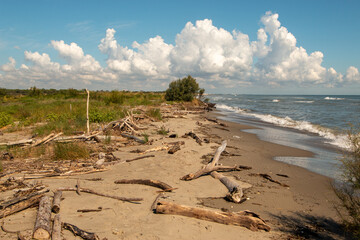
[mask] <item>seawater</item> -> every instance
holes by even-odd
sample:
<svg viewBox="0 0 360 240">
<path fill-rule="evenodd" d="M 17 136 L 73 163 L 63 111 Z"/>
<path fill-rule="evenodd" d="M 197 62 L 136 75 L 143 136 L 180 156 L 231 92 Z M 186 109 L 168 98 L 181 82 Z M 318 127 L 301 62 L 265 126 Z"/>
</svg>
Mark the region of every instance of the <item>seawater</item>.
<svg viewBox="0 0 360 240">
<path fill-rule="evenodd" d="M 346 95 L 342 96 L 318 95 L 254 95 L 220 94 L 212 94 L 207 96 L 211 102 L 216 103 L 216 107 L 223 115 L 222 119 L 246 124 L 258 127 L 258 129 L 252 129 L 247 131 L 258 135 L 260 139 L 267 141 L 289 146 L 295 147 L 313 152 L 316 155 L 312 158 L 277 157 L 276 160 L 285 162 L 303 167 L 315 172 L 337 179 L 341 178 L 340 164 L 341 152 L 348 150 L 350 146 L 347 136 L 347 132 L 350 128 L 351 124 L 356 125 L 360 123 L 360 95 L 352 96 Z"/>
</svg>

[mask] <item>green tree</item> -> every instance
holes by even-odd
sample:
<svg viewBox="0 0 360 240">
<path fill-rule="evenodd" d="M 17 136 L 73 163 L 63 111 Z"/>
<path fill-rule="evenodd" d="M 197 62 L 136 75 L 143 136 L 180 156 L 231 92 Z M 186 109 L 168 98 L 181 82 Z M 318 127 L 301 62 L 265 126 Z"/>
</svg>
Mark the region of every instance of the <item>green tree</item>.
<svg viewBox="0 0 360 240">
<path fill-rule="evenodd" d="M 169 84 L 169 88 L 166 90 L 165 99 L 168 101 L 192 101 L 197 94 L 198 94 L 200 89 L 198 83 L 195 81 L 197 80 L 189 75 L 181 80 L 179 79 L 175 81 L 174 81 Z M 204 93 L 202 90 L 202 94 Z"/>
</svg>

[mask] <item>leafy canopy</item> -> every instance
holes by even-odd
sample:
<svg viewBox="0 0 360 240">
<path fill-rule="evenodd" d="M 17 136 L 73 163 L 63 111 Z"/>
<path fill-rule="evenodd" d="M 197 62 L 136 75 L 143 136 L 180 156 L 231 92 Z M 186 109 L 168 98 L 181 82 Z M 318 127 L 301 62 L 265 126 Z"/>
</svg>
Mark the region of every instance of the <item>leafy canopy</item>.
<svg viewBox="0 0 360 240">
<path fill-rule="evenodd" d="M 203 94 L 204 93 L 204 89 L 200 89 L 198 83 L 195 81 L 197 80 L 189 75 L 181 80 L 179 79 L 175 81 L 174 81 L 169 84 L 169 88 L 166 91 L 165 95 L 165 99 L 168 101 L 191 101 L 193 100 L 195 96 L 199 94 L 199 92 Z"/>
</svg>

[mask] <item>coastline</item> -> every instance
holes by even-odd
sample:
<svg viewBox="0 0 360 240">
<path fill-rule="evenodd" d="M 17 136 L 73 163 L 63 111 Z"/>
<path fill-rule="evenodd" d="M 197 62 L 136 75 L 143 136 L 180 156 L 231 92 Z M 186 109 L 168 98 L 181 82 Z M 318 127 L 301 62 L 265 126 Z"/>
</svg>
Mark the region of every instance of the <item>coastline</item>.
<svg viewBox="0 0 360 240">
<path fill-rule="evenodd" d="M 64 192 L 61 204 L 62 221 L 73 223 L 85 230 L 97 233 L 101 239 L 173 239 L 239 239 L 239 235 L 245 239 L 300 239 L 304 238 L 317 239 L 322 238 L 343 239 L 338 217 L 334 207 L 338 202 L 331 186 L 331 179 L 299 167 L 274 160 L 274 156 L 312 156 L 311 152 L 262 141 L 256 135 L 242 131 L 253 127 L 236 123 L 222 121 L 228 126 L 219 128 L 217 124 L 208 121 L 204 118 L 208 116 L 214 117 L 214 113 L 207 114 L 189 114 L 181 118 L 169 118 L 162 122 L 154 122 L 149 125 L 149 131 L 154 132 L 162 126 L 177 134 L 179 138 L 173 139 L 160 135 L 152 134 L 153 145 L 137 145 L 120 148 L 114 155 L 123 160 L 140 156 L 132 150 L 144 150 L 160 146 L 167 142 L 184 141 L 181 150 L 170 156 L 166 151 L 152 152 L 156 157 L 130 162 L 125 162 L 110 166 L 106 172 L 57 179 L 47 178 L 40 180 L 53 191 L 60 187 L 73 187 L 79 178 L 81 186 L 110 194 L 128 197 L 141 197 L 145 200 L 139 204 L 133 204 L 82 193 L 80 196 L 73 192 Z M 119 179 L 135 179 L 142 178 L 160 180 L 178 189 L 165 194 L 166 200 L 189 206 L 233 212 L 248 210 L 260 215 L 271 228 L 270 232 L 259 231 L 254 232 L 242 227 L 226 225 L 175 215 L 155 214 L 149 209 L 158 194 L 155 188 L 142 185 L 118 185 L 113 182 Z M 192 181 L 182 181 L 179 177 L 198 171 L 205 163 L 201 156 L 214 153 L 222 140 L 228 140 L 227 152 L 242 156 L 221 156 L 218 163 L 231 166 L 237 164 L 249 166 L 253 169 L 223 174 L 252 187 L 244 191 L 247 201 L 237 204 L 224 200 L 227 189 L 217 180 L 208 175 Z M 5 218 L 5 225 L 9 230 L 33 229 L 36 209 L 32 208 Z M 210 143 L 199 145 L 193 139 L 180 137 L 191 130 L 202 138 L 210 139 Z M 266 173 L 276 180 L 290 186 L 284 187 L 260 177 L 257 173 Z M 100 212 L 90 213 L 78 213 L 76 209 L 87 208 L 98 208 L 100 205 L 104 209 Z M 0 238 L 17 240 L 16 236 L 0 232 Z M 76 239 L 67 231 L 63 231 L 65 239 Z M 92 178 L 102 178 L 104 181 L 94 182 L 85 180 Z M 275 175 L 277 174 L 287 175 L 288 178 Z"/>
</svg>

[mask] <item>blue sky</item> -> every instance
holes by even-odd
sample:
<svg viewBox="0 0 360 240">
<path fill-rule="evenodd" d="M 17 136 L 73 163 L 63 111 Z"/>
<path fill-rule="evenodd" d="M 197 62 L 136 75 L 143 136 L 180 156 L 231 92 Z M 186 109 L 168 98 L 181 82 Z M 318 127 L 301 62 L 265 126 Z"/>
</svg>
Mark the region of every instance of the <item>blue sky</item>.
<svg viewBox="0 0 360 240">
<path fill-rule="evenodd" d="M 48 1 L 10 1 L 2 0 L 0 10 L 0 87 L 13 88 L 27 88 L 34 85 L 47 88 L 80 88 L 101 89 L 164 90 L 170 81 L 189 74 L 193 75 L 208 92 L 305 94 L 358 94 L 360 83 L 360 48 L 358 42 L 360 38 L 360 1 L 354 1 L 196 1 Z M 263 32 L 262 37 L 266 36 L 262 43 L 258 37 L 258 31 Z"/>
</svg>

